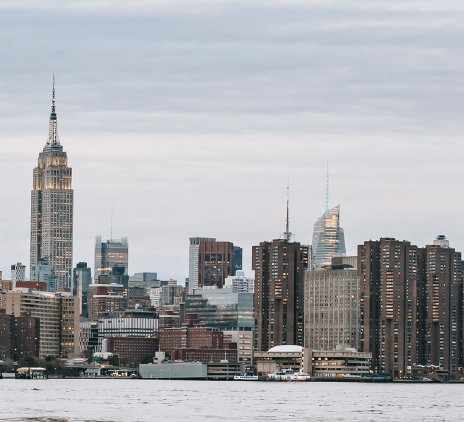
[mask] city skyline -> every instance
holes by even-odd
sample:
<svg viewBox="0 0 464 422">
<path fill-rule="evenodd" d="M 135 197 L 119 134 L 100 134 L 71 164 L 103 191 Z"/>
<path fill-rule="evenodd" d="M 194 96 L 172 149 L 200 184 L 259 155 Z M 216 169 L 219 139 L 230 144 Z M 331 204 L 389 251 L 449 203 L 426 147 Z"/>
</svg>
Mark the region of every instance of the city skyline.
<svg viewBox="0 0 464 422">
<path fill-rule="evenodd" d="M 75 193 L 73 263 L 84 261 L 93 266 L 94 236 L 110 237 L 112 206 L 114 238 L 129 237 L 131 244 L 129 273 L 154 270 L 163 279 L 174 277 L 181 282 L 188 276 L 188 238 L 196 236 L 213 237 L 243 246 L 243 269 L 251 276 L 251 246 L 277 238 L 285 226 L 285 189 L 288 175 L 291 183 L 290 227 L 298 242 L 311 244 L 312 225 L 323 212 L 326 159 L 330 159 L 332 200 L 343 207 L 341 223 L 346 235 L 347 255 L 356 255 L 356 247 L 368 239 L 392 237 L 424 245 L 443 233 L 458 252 L 464 250 L 464 235 L 457 212 L 463 204 L 459 196 L 462 146 L 462 93 L 455 88 L 461 85 L 463 63 L 449 35 L 440 33 L 444 25 L 457 36 L 463 33 L 454 16 L 463 13 L 463 6 L 447 1 L 418 10 L 409 3 L 358 7 L 331 2 L 319 8 L 298 3 L 249 6 L 240 3 L 233 10 L 224 3 L 211 8 L 179 2 L 197 19 L 191 19 L 175 5 L 153 6 L 140 1 L 145 11 L 133 11 L 129 21 L 121 3 L 109 15 L 105 9 L 87 9 L 72 2 L 57 9 L 47 9 L 47 3 L 26 11 L 11 3 L 2 7 L 4 67 L 0 71 L 3 95 L 0 176 L 3 180 L 3 201 L 9 205 L 0 212 L 1 227 L 0 268 L 5 278 L 14 262 L 29 263 L 30 171 L 46 139 L 50 78 L 53 71 L 57 74 L 61 137 L 65 140 Z M 33 54 L 31 49 L 44 52 L 44 58 Z"/>
</svg>

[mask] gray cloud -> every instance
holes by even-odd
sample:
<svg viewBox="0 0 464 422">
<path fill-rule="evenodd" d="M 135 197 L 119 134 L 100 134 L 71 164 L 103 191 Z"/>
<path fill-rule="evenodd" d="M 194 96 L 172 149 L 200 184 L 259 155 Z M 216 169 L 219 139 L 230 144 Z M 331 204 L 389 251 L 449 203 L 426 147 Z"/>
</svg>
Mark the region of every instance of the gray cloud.
<svg viewBox="0 0 464 422">
<path fill-rule="evenodd" d="M 155 270 L 163 277 L 187 277 L 188 236 L 214 236 L 243 246 L 246 269 L 250 270 L 251 245 L 278 236 L 284 229 L 286 179 L 291 176 L 291 227 L 299 241 L 309 242 L 313 224 L 323 211 L 326 159 L 331 167 L 331 205 L 341 203 L 341 222 L 345 230 L 349 253 L 355 253 L 357 244 L 372 237 L 393 236 L 421 245 L 430 242 L 436 234 L 445 233 L 460 251 L 464 244 L 464 232 L 460 229 L 463 110 L 462 5 L 458 2 L 360 2 L 350 6 L 343 2 L 238 2 L 172 2 L 104 2 L 63 2 L 58 8 L 51 2 L 2 2 L 0 20 L 0 153 L 0 173 L 4 206 L 0 212 L 0 269 L 7 273 L 10 264 L 20 259 L 28 263 L 31 173 L 47 135 L 52 71 L 57 72 L 57 105 L 59 134 L 73 168 L 75 195 L 75 261 L 92 261 L 93 238 L 97 233 L 109 238 L 111 205 L 114 209 L 114 235 L 130 237 L 130 271 Z"/>
</svg>

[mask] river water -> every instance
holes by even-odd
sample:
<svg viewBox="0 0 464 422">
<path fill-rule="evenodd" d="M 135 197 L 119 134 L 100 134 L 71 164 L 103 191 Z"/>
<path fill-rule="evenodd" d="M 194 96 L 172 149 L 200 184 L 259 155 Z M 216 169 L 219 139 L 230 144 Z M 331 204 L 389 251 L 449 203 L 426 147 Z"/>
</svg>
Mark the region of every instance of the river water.
<svg viewBox="0 0 464 422">
<path fill-rule="evenodd" d="M 319 383 L 315 382 L 301 383 L 183 381 L 114 379 L 26 380 L 2 379 L 0 383 L 0 421 L 17 422 L 21 421 L 60 422 L 84 422 L 221 421 L 450 421 L 464 421 L 464 384 L 405 384 Z"/>
</svg>

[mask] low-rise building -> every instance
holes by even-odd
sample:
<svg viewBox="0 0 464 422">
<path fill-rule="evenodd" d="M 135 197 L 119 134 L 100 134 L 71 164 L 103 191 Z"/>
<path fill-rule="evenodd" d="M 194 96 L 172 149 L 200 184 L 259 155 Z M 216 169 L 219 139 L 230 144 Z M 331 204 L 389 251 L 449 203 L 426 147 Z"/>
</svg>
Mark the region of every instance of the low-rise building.
<svg viewBox="0 0 464 422">
<path fill-rule="evenodd" d="M 294 345 L 280 345 L 272 348 L 265 352 L 255 352 L 255 358 L 258 375 L 267 375 L 273 372 L 285 369 L 291 369 L 296 372 L 301 370 L 308 373 L 314 377 L 328 377 L 361 376 L 369 374 L 369 367 L 372 357 L 371 353 L 359 352 L 345 345 L 338 345 L 336 350 L 313 350 Z"/>
<path fill-rule="evenodd" d="M 359 377 L 370 373 L 370 365 L 372 357 L 372 353 L 363 352 L 359 352 L 352 348 L 343 345 L 339 345 L 336 350 L 324 350 L 326 351 L 308 350 L 305 355 L 305 359 L 312 365 L 311 375 L 315 377 Z"/>
<path fill-rule="evenodd" d="M 158 338 L 152 337 L 108 337 L 108 352 L 112 353 L 133 362 L 141 362 L 144 358 L 154 356 L 159 348 Z"/>
</svg>

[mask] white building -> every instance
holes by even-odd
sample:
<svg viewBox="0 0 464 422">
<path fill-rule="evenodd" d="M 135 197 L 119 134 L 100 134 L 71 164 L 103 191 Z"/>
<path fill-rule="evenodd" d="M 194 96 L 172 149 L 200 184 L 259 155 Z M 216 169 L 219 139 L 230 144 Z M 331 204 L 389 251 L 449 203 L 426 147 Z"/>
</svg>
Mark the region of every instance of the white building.
<svg viewBox="0 0 464 422">
<path fill-rule="evenodd" d="M 254 293 L 254 278 L 246 277 L 244 271 L 238 270 L 235 276 L 230 276 L 225 279 L 224 287 L 227 288 L 232 288 L 230 287 L 236 288 L 239 293 Z"/>
</svg>

